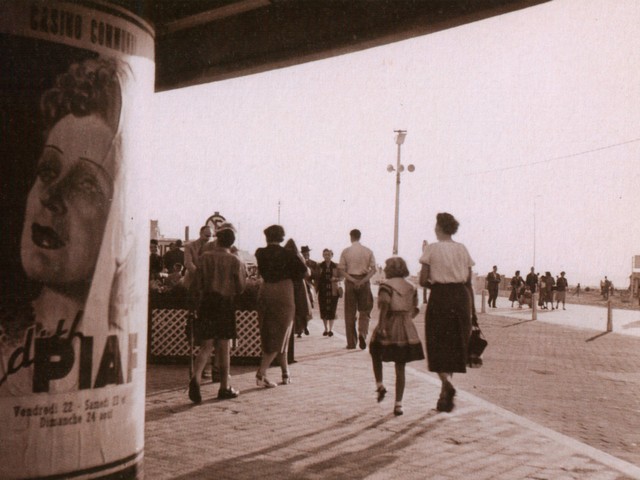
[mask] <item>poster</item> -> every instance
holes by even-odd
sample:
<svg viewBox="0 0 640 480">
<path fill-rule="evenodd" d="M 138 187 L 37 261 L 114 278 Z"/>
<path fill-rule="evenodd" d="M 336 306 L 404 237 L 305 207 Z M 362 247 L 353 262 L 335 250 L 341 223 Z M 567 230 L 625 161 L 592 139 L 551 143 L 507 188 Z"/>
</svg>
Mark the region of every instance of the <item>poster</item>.
<svg viewBox="0 0 640 480">
<path fill-rule="evenodd" d="M 148 227 L 140 183 L 143 179 L 144 145 L 136 137 L 136 129 L 147 121 L 148 96 L 153 92 L 154 68 L 153 29 L 128 11 L 103 2 L 91 2 L 89 7 L 69 2 L 5 1 L 0 4 L 0 233 L 0 425 L 0 478 L 100 478 L 115 474 L 120 478 L 141 478 L 144 443 L 144 416 L 147 286 L 146 282 Z"/>
</svg>

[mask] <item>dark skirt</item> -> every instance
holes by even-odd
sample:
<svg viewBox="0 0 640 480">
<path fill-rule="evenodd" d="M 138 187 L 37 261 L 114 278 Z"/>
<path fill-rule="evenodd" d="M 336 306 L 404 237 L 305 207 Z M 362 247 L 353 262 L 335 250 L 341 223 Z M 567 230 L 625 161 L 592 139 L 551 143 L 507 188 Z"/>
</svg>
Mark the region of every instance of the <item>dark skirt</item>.
<svg viewBox="0 0 640 480">
<path fill-rule="evenodd" d="M 215 292 L 208 292 L 203 295 L 198 311 L 198 317 L 194 324 L 194 337 L 198 341 L 213 339 L 237 339 L 235 315 L 235 309 L 233 298 L 221 295 Z"/>
<path fill-rule="evenodd" d="M 333 296 L 331 293 L 331 287 L 330 284 L 328 289 L 323 289 L 321 286 L 318 293 L 318 302 L 320 311 L 320 315 L 322 320 L 335 320 L 336 316 L 337 306 L 339 298 L 338 296 Z"/>
<path fill-rule="evenodd" d="M 466 373 L 467 352 L 471 328 L 472 297 L 470 291 L 465 284 L 434 284 L 432 286 L 425 316 L 425 332 L 428 366 L 429 370 L 435 372 L 451 372 Z"/>
</svg>

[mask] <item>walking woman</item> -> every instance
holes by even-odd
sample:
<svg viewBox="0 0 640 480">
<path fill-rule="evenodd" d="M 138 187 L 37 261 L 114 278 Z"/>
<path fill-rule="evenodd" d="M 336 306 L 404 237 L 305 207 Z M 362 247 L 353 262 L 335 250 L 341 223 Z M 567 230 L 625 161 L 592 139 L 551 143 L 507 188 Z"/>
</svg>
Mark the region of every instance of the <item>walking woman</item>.
<svg viewBox="0 0 640 480">
<path fill-rule="evenodd" d="M 421 360 L 425 358 L 420 340 L 413 321 L 418 312 L 418 300 L 416 288 L 404 278 L 410 275 L 406 263 L 401 257 L 393 257 L 386 260 L 384 271 L 387 279 L 380 284 L 378 296 L 379 320 L 371 338 L 370 349 L 375 379 L 378 403 L 382 401 L 386 393 L 386 389 L 383 383 L 383 362 L 394 362 L 396 374 L 395 402 L 393 411 L 396 416 L 403 414 L 402 403 L 405 386 L 405 364 L 415 360 Z"/>
<path fill-rule="evenodd" d="M 258 296 L 258 307 L 262 348 L 262 357 L 260 366 L 256 376 L 256 384 L 270 389 L 277 385 L 266 377 L 266 371 L 277 356 L 281 368 L 283 384 L 290 384 L 290 377 L 287 359 L 287 348 L 293 325 L 295 312 L 294 291 L 293 280 L 302 280 L 308 270 L 301 257 L 294 252 L 287 250 L 279 244 L 284 240 L 285 232 L 281 225 L 273 225 L 264 230 L 267 246 L 256 250 L 255 256 L 257 260 L 259 273 L 263 279 Z"/>
<path fill-rule="evenodd" d="M 331 337 L 334 335 L 332 330 L 335 319 L 339 295 L 339 276 L 337 264 L 332 261 L 333 253 L 330 249 L 325 248 L 323 251 L 323 259 L 325 260 L 318 265 L 318 300 L 321 318 L 323 321 L 325 330 L 323 335 Z"/>
<path fill-rule="evenodd" d="M 457 232 L 459 223 L 450 213 L 437 213 L 435 232 L 438 242 L 426 246 L 420 259 L 422 266 L 420 277 L 420 285 L 431 289 L 425 317 L 425 325 L 428 366 L 429 370 L 437 373 L 442 383 L 441 393 L 436 407 L 438 411 L 450 412 L 454 407 L 454 398 L 456 391 L 451 381 L 454 372 L 466 373 L 467 352 L 472 323 L 473 303 L 471 284 L 471 268 L 474 262 L 463 244 L 453 241 L 451 237 Z"/>
</svg>

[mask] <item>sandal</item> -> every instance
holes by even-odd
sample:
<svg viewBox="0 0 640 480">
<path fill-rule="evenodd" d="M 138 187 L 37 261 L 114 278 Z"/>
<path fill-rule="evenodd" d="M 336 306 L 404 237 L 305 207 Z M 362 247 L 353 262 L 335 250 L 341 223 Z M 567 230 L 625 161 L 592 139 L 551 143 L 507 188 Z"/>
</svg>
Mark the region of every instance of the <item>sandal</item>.
<svg viewBox="0 0 640 480">
<path fill-rule="evenodd" d="M 256 384 L 257 386 L 261 386 L 267 388 L 274 388 L 278 385 L 277 384 L 270 381 L 266 376 L 267 375 L 261 375 L 259 371 L 256 374 Z"/>
</svg>

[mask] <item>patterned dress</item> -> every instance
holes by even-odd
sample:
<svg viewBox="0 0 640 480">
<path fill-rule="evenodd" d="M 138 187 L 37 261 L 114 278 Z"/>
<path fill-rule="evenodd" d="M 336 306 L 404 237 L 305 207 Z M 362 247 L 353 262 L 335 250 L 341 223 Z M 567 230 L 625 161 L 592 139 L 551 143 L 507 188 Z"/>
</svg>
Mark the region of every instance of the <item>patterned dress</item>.
<svg viewBox="0 0 640 480">
<path fill-rule="evenodd" d="M 337 281 L 331 279 L 338 278 L 337 264 L 333 262 L 328 263 L 322 261 L 318 266 L 318 301 L 322 320 L 335 320 L 338 301 L 339 298 Z"/>
<path fill-rule="evenodd" d="M 379 306 L 386 303 L 389 307 L 387 317 L 380 320 L 373 333 L 370 345 L 370 352 L 372 356 L 378 356 L 385 362 L 407 363 L 416 360 L 421 360 L 425 358 L 422 346 L 413 319 L 417 313 L 418 298 L 416 289 L 413 285 L 402 278 L 390 278 L 382 283 L 379 288 L 378 299 Z"/>
</svg>

